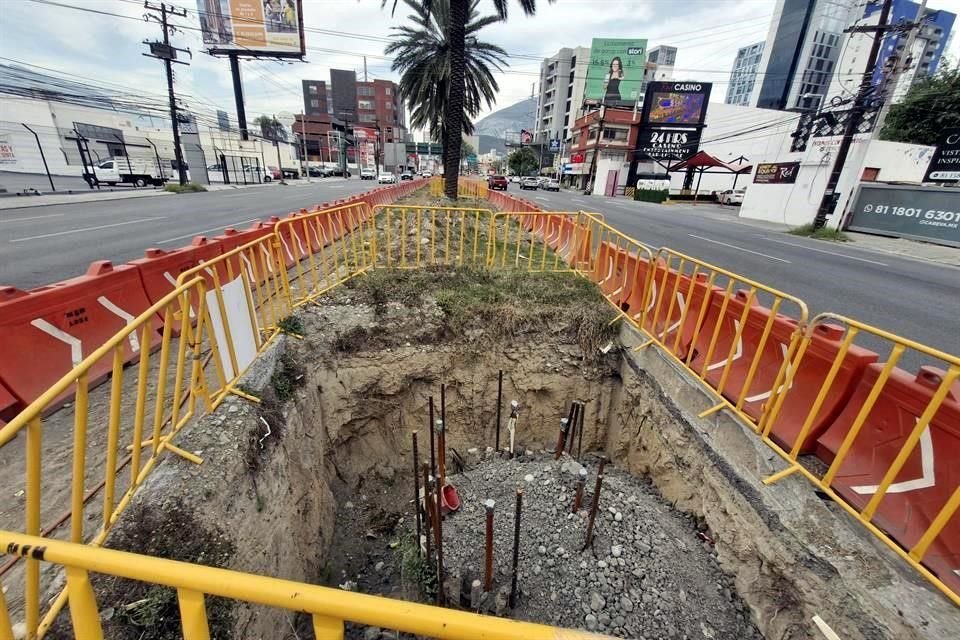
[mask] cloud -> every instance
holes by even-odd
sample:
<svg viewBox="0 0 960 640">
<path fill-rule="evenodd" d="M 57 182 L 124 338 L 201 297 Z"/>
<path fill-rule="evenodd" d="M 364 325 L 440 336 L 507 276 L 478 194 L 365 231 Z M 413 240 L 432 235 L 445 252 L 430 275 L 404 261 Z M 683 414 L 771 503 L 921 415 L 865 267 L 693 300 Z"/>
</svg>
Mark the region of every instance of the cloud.
<svg viewBox="0 0 960 640">
<path fill-rule="evenodd" d="M 511 1 L 508 21 L 492 25 L 481 36 L 513 54 L 540 58 L 552 55 L 561 47 L 589 46 L 592 37 L 646 37 L 650 47 L 662 44 L 678 47 L 675 78 L 715 82 L 714 99 L 722 100 L 728 75 L 737 47 L 765 39 L 775 1 L 771 0 L 571 0 L 560 0 L 551 4 L 540 0 L 536 16 L 524 16 L 516 0 Z M 63 3 L 135 18 L 125 19 L 21 0 L 2 0 L 5 35 L 0 40 L 0 56 L 27 61 L 106 83 L 115 83 L 146 96 L 164 96 L 166 88 L 160 62 L 141 55 L 145 48 L 141 41 L 160 37 L 159 25 L 143 22 L 140 2 L 125 0 L 57 0 Z M 330 68 L 354 69 L 362 76 L 365 54 L 369 77 L 397 80 L 383 54 L 384 38 L 390 38 L 393 28 L 404 23 L 409 10 L 401 1 L 394 15 L 377 0 L 303 0 L 308 52 L 305 63 L 255 59 L 241 63 L 248 118 L 264 113 L 302 110 L 301 79 L 328 79 Z M 175 21 L 189 27 L 174 35 L 174 44 L 193 50 L 192 65 L 176 67 L 177 86 L 187 104 L 206 112 L 216 107 L 235 112 L 228 61 L 204 55 L 194 0 L 175 0 L 175 4 L 189 9 L 188 18 Z M 528 96 L 539 75 L 539 60 L 513 57 L 510 68 L 496 76 L 501 88 L 495 110 Z M 940 0 L 932 5 L 957 12 L 960 0 Z M 950 53 L 954 58 L 960 50 L 960 37 L 953 37 Z M 481 12 L 492 13 L 492 0 L 480 0 Z"/>
</svg>

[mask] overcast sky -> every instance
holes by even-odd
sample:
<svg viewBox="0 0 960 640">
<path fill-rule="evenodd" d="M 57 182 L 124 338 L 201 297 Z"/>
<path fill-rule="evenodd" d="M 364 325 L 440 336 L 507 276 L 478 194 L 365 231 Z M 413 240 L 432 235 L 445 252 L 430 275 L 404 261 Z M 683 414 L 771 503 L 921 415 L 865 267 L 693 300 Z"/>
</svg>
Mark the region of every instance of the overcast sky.
<svg viewBox="0 0 960 640">
<path fill-rule="evenodd" d="M 483 38 L 504 48 L 512 55 L 541 57 L 554 54 L 559 47 L 589 46 L 592 37 L 646 37 L 649 47 L 663 44 L 679 47 L 674 78 L 715 82 L 713 100 L 722 101 L 736 48 L 765 39 L 775 0 L 558 0 L 552 4 L 539 0 L 537 16 L 527 18 L 513 1 L 509 20 L 484 30 Z M 160 61 L 141 56 L 143 39 L 160 37 L 159 26 L 142 21 L 143 9 L 139 0 L 54 0 L 59 3 L 135 18 L 126 19 L 25 0 L 0 0 L 0 55 L 132 90 L 153 99 L 163 99 L 166 86 Z M 398 79 L 383 54 L 384 38 L 390 37 L 392 28 L 404 22 L 409 11 L 402 1 L 392 17 L 389 8 L 381 10 L 379 0 L 303 0 L 307 51 L 306 64 L 261 60 L 242 62 L 248 119 L 263 113 L 302 111 L 301 78 L 328 80 L 330 68 L 355 69 L 362 78 L 364 54 L 370 78 Z M 208 110 L 216 106 L 235 113 L 228 61 L 204 55 L 194 0 L 174 0 L 174 4 L 191 10 L 187 18 L 175 21 L 191 28 L 175 35 L 174 44 L 194 51 L 192 67 L 177 66 L 177 87 L 189 105 Z M 501 87 L 495 110 L 529 96 L 538 76 L 539 62 L 526 57 L 510 58 L 510 68 L 496 76 Z M 960 13 L 960 0 L 930 0 L 929 7 Z M 948 55 L 956 59 L 960 50 L 960 38 L 954 34 Z M 480 0 L 481 12 L 492 12 L 492 1 Z"/>
</svg>

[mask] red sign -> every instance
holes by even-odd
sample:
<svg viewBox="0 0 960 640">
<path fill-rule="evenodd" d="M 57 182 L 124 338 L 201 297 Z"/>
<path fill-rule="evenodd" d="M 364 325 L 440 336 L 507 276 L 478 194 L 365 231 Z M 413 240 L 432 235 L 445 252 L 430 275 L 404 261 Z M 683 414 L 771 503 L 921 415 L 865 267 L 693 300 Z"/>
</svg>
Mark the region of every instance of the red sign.
<svg viewBox="0 0 960 640">
<path fill-rule="evenodd" d="M 571 164 L 577 164 L 585 162 L 585 154 L 581 152 L 577 152 L 572 154 L 570 160 Z"/>
</svg>

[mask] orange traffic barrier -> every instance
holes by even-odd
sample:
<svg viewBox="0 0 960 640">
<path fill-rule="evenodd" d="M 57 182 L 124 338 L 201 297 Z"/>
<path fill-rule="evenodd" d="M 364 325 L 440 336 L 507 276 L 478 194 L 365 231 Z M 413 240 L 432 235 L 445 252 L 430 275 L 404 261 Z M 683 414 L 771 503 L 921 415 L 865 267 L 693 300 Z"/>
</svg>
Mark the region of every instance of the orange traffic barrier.
<svg viewBox="0 0 960 640">
<path fill-rule="evenodd" d="M 21 400 L 14 396 L 1 379 L 0 382 L 0 429 L 16 415 L 24 406 Z"/>
<path fill-rule="evenodd" d="M 916 376 L 894 367 L 857 432 L 851 432 L 860 411 L 885 368 L 881 363 L 867 365 L 856 391 L 838 418 L 817 441 L 817 455 L 831 466 L 825 479 L 839 495 L 892 537 L 956 592 L 960 593 L 960 517 L 952 512 L 960 501 L 960 383 L 950 381 L 945 370 L 923 365 Z M 884 479 L 897 460 L 902 460 L 902 465 L 883 492 Z M 943 384 L 949 385 L 938 408 L 933 400 Z M 931 533 L 934 523 L 943 528 Z M 911 439 L 914 446 L 905 447 Z M 936 413 L 927 415 L 933 407 Z"/>
<path fill-rule="evenodd" d="M 667 269 L 665 263 L 658 261 L 657 267 L 650 276 L 649 291 L 644 309 L 638 308 L 633 317 L 638 322 L 643 314 L 643 327 L 660 342 L 663 346 L 680 359 L 686 359 L 697 331 L 700 326 L 701 314 L 714 293 L 722 294 L 722 290 L 711 286 L 706 273 L 700 272 L 688 274 L 679 272 L 674 269 Z M 702 337 L 709 339 L 709 335 Z M 650 271 L 648 266 L 645 271 Z"/>
<path fill-rule="evenodd" d="M 156 248 L 147 249 L 144 258 L 134 260 L 127 263 L 136 267 L 140 275 L 146 295 L 151 304 L 156 303 L 176 288 L 176 281 L 180 274 L 204 262 L 210 261 L 221 253 L 221 243 L 209 241 L 206 237 L 196 236 L 189 246 L 168 251 Z M 207 281 L 212 287 L 212 279 L 208 275 Z M 179 330 L 176 322 L 174 328 L 175 333 Z M 162 327 L 163 319 L 161 315 L 159 319 Z M 196 305 L 195 299 L 191 304 Z"/>
<path fill-rule="evenodd" d="M 808 330 L 810 340 L 803 359 L 797 364 L 796 360 L 790 364 L 797 369 L 790 381 L 790 388 L 780 391 L 785 395 L 762 420 L 759 425 L 763 429 L 768 422 L 772 427 L 767 430 L 771 438 L 786 450 L 793 449 L 806 417 L 842 346 L 845 330 L 837 325 L 821 321 Z M 836 374 L 798 451 L 803 454 L 812 453 L 817 439 L 837 417 L 850 400 L 867 366 L 878 361 L 879 354 L 855 344 L 850 343 L 837 367 Z M 773 350 L 768 347 L 765 360 L 760 365 L 766 379 L 772 380 L 776 374 L 770 354 Z M 789 337 L 775 325 L 773 335 L 783 345 Z M 752 416 L 759 416 L 760 406 L 747 404 L 744 409 Z M 790 326 L 796 326 L 791 319 Z"/>
<path fill-rule="evenodd" d="M 91 264 L 85 275 L 26 292 L 17 292 L 0 305 L 0 377 L 8 385 L 10 391 L 28 405 L 98 347 L 106 342 L 151 306 L 136 267 L 131 265 L 114 266 L 108 261 L 98 261 Z M 127 363 L 137 360 L 142 349 L 150 349 L 159 343 L 159 333 L 153 331 L 150 345 L 141 345 L 139 333 L 133 331 L 124 343 L 123 361 Z M 103 379 L 111 370 L 111 360 L 105 359 L 92 366 L 89 379 L 91 383 Z M 60 406 L 72 394 L 68 389 L 49 405 L 47 410 Z"/>
</svg>

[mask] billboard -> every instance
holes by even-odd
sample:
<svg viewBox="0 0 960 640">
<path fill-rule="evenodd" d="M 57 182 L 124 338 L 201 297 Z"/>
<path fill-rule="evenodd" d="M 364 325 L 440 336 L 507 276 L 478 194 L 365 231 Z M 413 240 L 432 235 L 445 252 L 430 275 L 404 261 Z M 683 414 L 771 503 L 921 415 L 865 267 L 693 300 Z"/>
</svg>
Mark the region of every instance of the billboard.
<svg viewBox="0 0 960 640">
<path fill-rule="evenodd" d="M 701 126 L 704 121 L 712 85 L 712 83 L 659 81 L 647 83 L 642 121 L 651 124 L 665 124 L 695 126 Z"/>
<path fill-rule="evenodd" d="M 616 39 L 594 38 L 591 45 L 590 63 L 588 67 L 584 95 L 585 102 L 613 106 L 633 106 L 642 94 L 647 50 L 647 39 Z"/>
<path fill-rule="evenodd" d="M 694 154 L 698 150 L 701 137 L 701 129 L 689 129 L 683 130 L 648 125 L 641 127 L 638 135 L 635 159 L 640 160 L 652 159 L 656 161 L 665 160 L 682 160 Z"/>
<path fill-rule="evenodd" d="M 852 211 L 852 220 L 848 229 L 889 236 L 902 237 L 951 246 L 960 247 L 960 209 L 955 189 L 948 188 L 861 184 L 855 196 Z"/>
<path fill-rule="evenodd" d="M 765 184 L 791 184 L 795 183 L 799 172 L 800 162 L 787 162 L 785 163 L 761 163 L 757 165 L 757 169 L 753 181 L 754 183 Z"/>
<path fill-rule="evenodd" d="M 926 171 L 923 182 L 960 182 L 960 128 L 952 128 L 944 131 L 941 141 L 937 146 Z"/>
<path fill-rule="evenodd" d="M 213 55 L 240 54 L 249 56 L 268 55 L 272 57 L 302 57 L 305 53 L 303 29 L 302 0 L 197 0 L 197 6 L 204 45 L 208 47 L 207 52 Z"/>
</svg>

